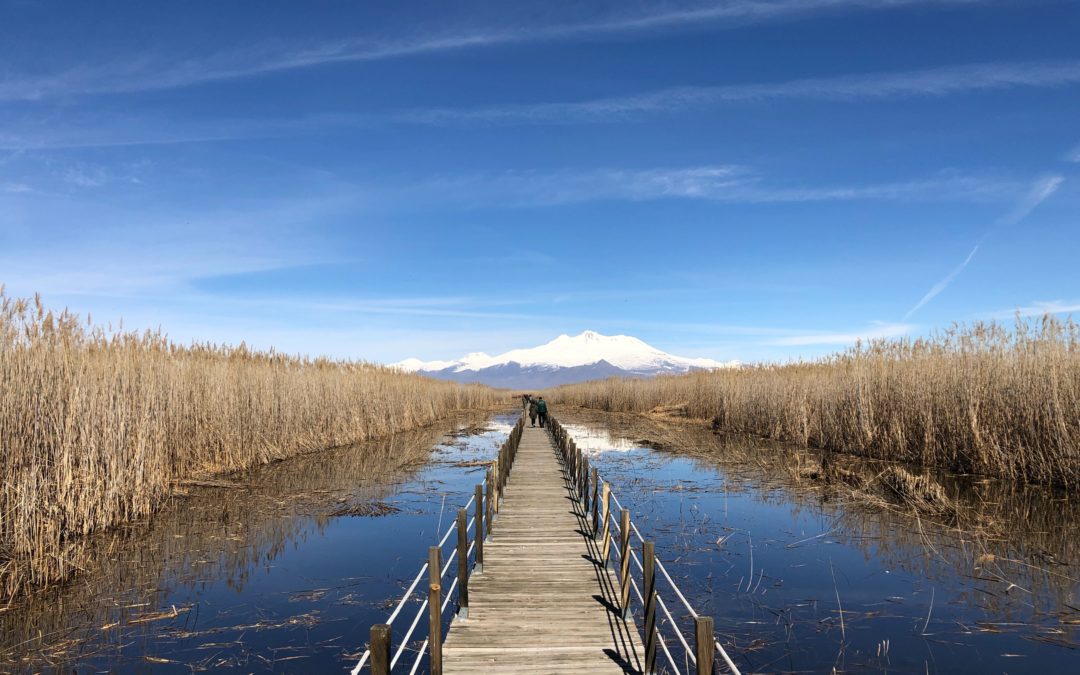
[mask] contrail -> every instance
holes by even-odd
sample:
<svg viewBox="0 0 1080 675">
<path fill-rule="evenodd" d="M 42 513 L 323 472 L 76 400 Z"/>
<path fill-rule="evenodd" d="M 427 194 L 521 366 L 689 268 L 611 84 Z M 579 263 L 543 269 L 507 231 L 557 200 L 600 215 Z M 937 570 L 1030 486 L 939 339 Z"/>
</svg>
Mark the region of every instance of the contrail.
<svg viewBox="0 0 1080 675">
<path fill-rule="evenodd" d="M 1027 195 L 1007 214 L 997 221 L 997 226 L 1009 226 L 1016 225 L 1025 218 L 1038 206 L 1056 192 L 1064 181 L 1064 177 L 1059 175 L 1052 175 L 1041 178 L 1035 182 Z M 982 243 L 994 228 L 987 231 L 961 264 L 931 288 L 922 298 L 904 317 L 905 321 L 948 287 L 951 283 L 971 262 Z"/>
<path fill-rule="evenodd" d="M 949 285 L 966 267 L 971 262 L 979 248 L 980 244 L 977 244 L 971 251 L 962 263 L 958 266 L 944 278 L 934 285 L 911 310 L 908 311 L 904 318 L 906 320 L 949 286 Z"/>
</svg>

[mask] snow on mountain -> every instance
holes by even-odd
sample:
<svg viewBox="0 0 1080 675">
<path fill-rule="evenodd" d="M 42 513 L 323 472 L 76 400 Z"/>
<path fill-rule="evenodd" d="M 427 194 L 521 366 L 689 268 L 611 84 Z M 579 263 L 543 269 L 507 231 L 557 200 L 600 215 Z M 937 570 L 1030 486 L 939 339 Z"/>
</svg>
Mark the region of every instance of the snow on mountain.
<svg viewBox="0 0 1080 675">
<path fill-rule="evenodd" d="M 461 381 L 482 381 L 498 386 L 527 386 L 522 383 L 541 383 L 546 386 L 575 381 L 620 375 L 649 375 L 684 372 L 694 369 L 709 369 L 735 366 L 737 362 L 724 363 L 704 358 L 687 358 L 666 353 L 634 337 L 622 335 L 608 336 L 587 330 L 576 336 L 561 335 L 547 344 L 527 349 L 516 349 L 494 356 L 481 352 L 471 353 L 455 361 L 423 361 L 413 358 L 394 364 L 396 368 Z"/>
</svg>

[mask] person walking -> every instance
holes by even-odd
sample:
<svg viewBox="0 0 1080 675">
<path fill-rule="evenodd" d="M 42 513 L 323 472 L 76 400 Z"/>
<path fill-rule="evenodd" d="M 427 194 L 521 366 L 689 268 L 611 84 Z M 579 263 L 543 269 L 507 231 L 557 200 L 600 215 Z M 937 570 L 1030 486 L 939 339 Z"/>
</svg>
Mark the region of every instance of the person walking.
<svg viewBox="0 0 1080 675">
<path fill-rule="evenodd" d="M 538 413 L 538 400 L 530 398 L 528 412 L 530 419 L 530 426 L 535 427 Z"/>
<path fill-rule="evenodd" d="M 545 427 L 548 417 L 548 407 L 542 396 L 539 396 L 536 404 L 537 408 L 537 412 L 539 419 L 539 424 L 541 428 Z"/>
</svg>

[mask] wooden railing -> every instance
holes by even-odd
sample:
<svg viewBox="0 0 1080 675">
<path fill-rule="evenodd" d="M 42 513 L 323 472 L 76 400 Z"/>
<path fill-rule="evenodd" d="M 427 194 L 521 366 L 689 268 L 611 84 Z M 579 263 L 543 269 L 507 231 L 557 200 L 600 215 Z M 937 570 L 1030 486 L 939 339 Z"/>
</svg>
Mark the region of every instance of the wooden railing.
<svg viewBox="0 0 1080 675">
<path fill-rule="evenodd" d="M 452 597 L 456 598 L 457 618 L 467 618 L 469 605 L 468 584 L 471 573 L 482 573 L 484 540 L 492 534 L 513 462 L 516 456 L 524 425 L 523 416 L 514 427 L 486 472 L 484 483 L 475 485 L 473 497 L 459 510 L 455 520 L 441 537 L 438 545 L 429 548 L 428 559 L 401 598 L 385 623 L 376 624 L 371 627 L 369 645 L 350 673 L 356 675 L 368 664 L 372 675 L 389 675 L 398 664 L 409 642 L 427 610 L 428 637 L 420 647 L 409 673 L 417 673 L 426 652 L 429 662 L 429 670 L 432 675 L 442 675 L 442 639 L 443 617 Z M 392 650 L 392 625 L 409 599 L 415 594 L 426 569 L 429 577 L 426 597 L 420 605 L 412 622 L 400 640 L 396 651 Z M 457 573 L 444 595 L 442 583 L 455 559 L 457 563 Z M 456 530 L 456 547 L 448 554 L 446 564 L 442 560 L 442 549 Z M 474 507 L 471 521 L 468 512 L 470 506 Z"/>
<path fill-rule="evenodd" d="M 645 674 L 655 675 L 658 645 L 665 655 L 670 666 L 677 675 L 681 672 L 657 623 L 657 611 L 662 611 L 674 636 L 684 647 L 687 662 L 692 664 L 697 675 L 712 675 L 717 652 L 729 672 L 739 675 L 739 670 L 720 643 L 715 639 L 713 618 L 699 614 L 690 604 L 656 555 L 654 542 L 645 540 L 630 518 L 629 510 L 622 507 L 613 493 L 610 484 L 602 478 L 562 425 L 556 419 L 550 419 L 549 427 L 563 463 L 569 487 L 582 504 L 582 514 L 587 520 L 591 510 L 592 535 L 596 538 L 601 563 L 606 566 L 615 562 L 613 556 L 618 558 L 618 585 L 616 601 L 625 618 L 631 618 L 631 587 L 637 595 L 642 611 Z M 693 649 L 686 639 L 657 589 L 657 570 L 667 582 L 673 594 L 682 602 L 693 622 Z M 641 542 L 641 560 L 631 548 L 631 533 Z M 641 574 L 641 587 L 634 578 L 630 564 L 632 559 Z M 618 525 L 613 517 L 612 502 L 619 508 Z M 613 547 L 614 534 L 618 535 L 618 545 Z"/>
<path fill-rule="evenodd" d="M 700 615 L 687 600 L 655 553 L 655 542 L 645 540 L 610 487 L 558 420 L 549 419 L 549 429 L 561 460 L 569 488 L 581 505 L 581 515 L 595 540 L 601 564 L 606 566 L 618 564 L 615 602 L 625 618 L 631 618 L 634 591 L 641 609 L 645 673 L 655 675 L 658 650 L 663 652 L 674 674 L 682 675 L 658 621 L 658 612 L 666 618 L 669 631 L 685 650 L 686 660 L 698 675 L 712 675 L 716 653 L 731 674 L 740 672 L 721 644 L 715 639 L 713 618 Z M 483 572 L 484 542 L 494 532 L 502 499 L 523 431 L 523 418 L 519 420 L 487 470 L 484 483 L 475 486 L 474 493 L 436 545 L 429 548 L 429 557 L 385 623 L 372 625 L 369 645 L 351 672 L 356 675 L 369 663 L 372 675 L 389 675 L 397 665 L 427 609 L 428 637 L 419 648 L 409 673 L 416 673 L 427 653 L 431 675 L 442 674 L 442 628 L 444 614 L 452 598 L 456 598 L 457 618 L 468 618 L 470 575 Z M 408 629 L 399 641 L 396 651 L 392 649 L 392 626 L 409 598 L 413 597 L 426 569 L 429 575 L 427 593 Z M 693 620 L 692 647 L 657 588 L 658 572 Z M 458 571 L 444 595 L 442 583 L 455 559 Z M 443 564 L 442 549 L 456 530 L 456 545 Z M 642 544 L 640 559 L 630 544 L 633 536 Z M 636 565 L 641 581 L 639 587 L 630 562 Z M 619 519 L 614 518 L 613 505 L 619 509 Z M 468 519 L 470 505 L 474 508 L 472 520 Z"/>
</svg>

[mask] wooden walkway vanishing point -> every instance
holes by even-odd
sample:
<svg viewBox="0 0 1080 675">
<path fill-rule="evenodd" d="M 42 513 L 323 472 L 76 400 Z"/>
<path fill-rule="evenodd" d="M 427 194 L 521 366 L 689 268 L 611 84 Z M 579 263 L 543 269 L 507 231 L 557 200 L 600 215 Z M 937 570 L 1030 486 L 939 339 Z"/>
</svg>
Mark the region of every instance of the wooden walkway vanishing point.
<svg viewBox="0 0 1080 675">
<path fill-rule="evenodd" d="M 616 581 L 601 562 L 601 548 L 591 535 L 587 515 L 580 500 L 573 495 L 549 434 L 542 428 L 525 427 L 490 542 L 485 545 L 483 571 L 470 580 L 468 618 L 453 622 L 443 647 L 443 666 L 445 675 L 486 673 L 642 673 L 641 639 L 632 619 L 626 620 L 618 606 Z"/>
<path fill-rule="evenodd" d="M 473 673 L 578 674 L 629 673 L 643 675 L 662 673 L 713 675 L 716 654 L 724 671 L 739 675 L 739 670 L 715 637 L 713 618 L 696 613 L 657 556 L 653 542 L 645 540 L 617 498 L 564 428 L 552 418 L 547 429 L 525 426 L 523 417 L 515 426 L 479 485 L 437 545 L 429 548 L 428 559 L 384 623 L 371 626 L 369 644 L 350 674 L 359 675 L 366 665 L 373 675 L 388 675 L 396 669 L 414 675 L 425 665 L 432 675 L 468 675 Z M 396 641 L 393 624 L 412 601 L 419 603 L 415 617 Z M 451 600 L 456 600 L 445 642 L 442 637 Z M 417 629 L 427 616 L 427 637 L 418 645 Z M 443 561 L 443 550 L 456 532 L 456 544 Z M 656 587 L 659 580 L 666 581 L 667 604 Z M 678 622 L 693 621 L 689 640 Z M 657 667 L 658 647 L 667 660 L 661 671 Z M 456 569 L 448 587 L 444 587 L 452 566 Z M 405 671 L 407 650 L 413 664 Z M 427 571 L 427 588 L 420 584 Z"/>
</svg>

